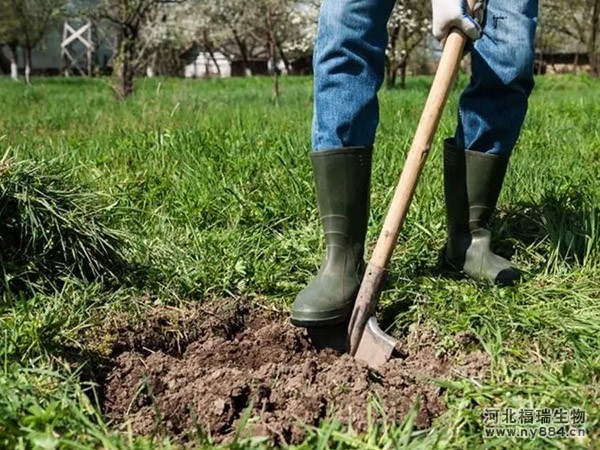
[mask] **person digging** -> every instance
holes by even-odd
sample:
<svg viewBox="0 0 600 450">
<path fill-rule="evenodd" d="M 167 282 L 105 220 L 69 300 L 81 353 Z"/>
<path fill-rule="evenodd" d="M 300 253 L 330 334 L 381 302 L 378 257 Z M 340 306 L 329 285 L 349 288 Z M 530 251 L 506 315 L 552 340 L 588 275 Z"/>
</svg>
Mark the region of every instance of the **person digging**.
<svg viewBox="0 0 600 450">
<path fill-rule="evenodd" d="M 302 327 L 321 327 L 345 322 L 351 313 L 364 271 L 364 250 L 369 212 L 370 184 L 373 148 L 379 117 L 377 93 L 382 84 L 387 40 L 386 25 L 396 0 L 324 0 L 320 10 L 318 30 L 314 53 L 314 107 L 311 158 L 318 206 L 327 250 L 316 276 L 297 296 L 291 308 L 291 324 Z M 511 286 L 522 279 L 522 271 L 492 251 L 489 225 L 504 181 L 509 159 L 521 131 L 534 81 L 535 34 L 538 10 L 538 0 L 499 0 L 477 1 L 472 18 L 467 12 L 466 0 L 432 0 L 433 34 L 441 43 L 453 27 L 460 28 L 471 41 L 472 78 L 460 97 L 457 125 L 454 136 L 445 140 L 443 171 L 447 234 L 445 262 L 473 279 Z"/>
</svg>

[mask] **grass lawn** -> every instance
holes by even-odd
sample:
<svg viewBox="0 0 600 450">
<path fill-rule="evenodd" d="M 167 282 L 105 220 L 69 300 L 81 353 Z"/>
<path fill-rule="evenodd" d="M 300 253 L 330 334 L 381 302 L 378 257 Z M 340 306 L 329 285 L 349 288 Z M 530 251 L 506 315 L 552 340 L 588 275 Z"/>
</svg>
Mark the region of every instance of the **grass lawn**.
<svg viewBox="0 0 600 450">
<path fill-rule="evenodd" d="M 115 337 L 102 334 L 104 318 L 118 316 L 135 323 L 152 308 L 185 308 L 214 299 L 250 299 L 284 312 L 318 267 L 323 247 L 308 156 L 312 106 L 310 78 L 282 78 L 282 103 L 276 109 L 270 101 L 270 80 L 261 78 L 202 81 L 140 79 L 136 96 L 121 105 L 114 102 L 106 79 L 35 79 L 32 88 L 1 79 L 0 153 L 13 160 L 0 169 L 2 194 L 29 204 L 21 219 L 32 222 L 31 240 L 45 242 L 16 267 L 0 235 L 3 276 L 0 303 L 0 448 L 108 448 L 176 448 L 176 440 L 165 437 L 138 436 L 102 415 L 100 394 L 82 373 L 107 354 Z M 489 376 L 480 384 L 466 378 L 443 382 L 447 410 L 426 430 L 415 430 L 409 422 L 376 426 L 360 436 L 347 431 L 343 425 L 328 422 L 308 431 L 306 440 L 293 448 L 600 448 L 600 127 L 600 82 L 583 76 L 539 77 L 519 144 L 511 161 L 495 227 L 498 249 L 527 271 L 527 281 L 519 287 L 503 289 L 482 286 L 443 271 L 438 260 L 445 236 L 440 142 L 453 131 L 459 88 L 452 95 L 390 267 L 391 278 L 381 298 L 380 315 L 393 333 L 402 335 L 412 322 L 434 328 L 440 334 L 439 352 L 451 347 L 456 333 L 472 332 L 490 359 Z M 369 247 L 375 242 L 427 94 L 430 78 L 413 78 L 405 90 L 381 91 L 381 121 L 374 159 Z M 584 408 L 587 438 L 483 439 L 481 414 L 485 408 Z M 47 245 L 61 248 L 52 236 L 68 244 L 61 249 L 73 257 L 58 266 Z M 60 268 L 80 259 L 88 263 L 68 276 Z M 262 444 L 240 440 L 234 448 L 255 448 Z M 34 213 L 41 209 L 50 225 L 40 224 Z M 212 448 L 209 438 L 197 441 L 196 448 Z M 65 204 L 48 203 L 55 194 L 67 199 Z M 62 223 L 63 205 L 69 216 Z M 82 186 L 74 193 L 68 186 Z"/>
</svg>

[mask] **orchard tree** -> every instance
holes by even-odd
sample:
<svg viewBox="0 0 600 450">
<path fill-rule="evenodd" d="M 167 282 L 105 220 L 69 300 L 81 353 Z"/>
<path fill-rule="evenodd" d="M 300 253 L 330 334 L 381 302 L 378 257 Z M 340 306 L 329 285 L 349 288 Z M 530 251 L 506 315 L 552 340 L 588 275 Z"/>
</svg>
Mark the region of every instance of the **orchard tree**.
<svg viewBox="0 0 600 450">
<path fill-rule="evenodd" d="M 183 37 L 182 42 L 184 46 L 197 45 L 201 46 L 208 55 L 214 66 L 219 76 L 221 75 L 221 68 L 217 60 L 216 53 L 220 50 L 228 32 L 221 27 L 214 26 L 213 18 L 210 17 L 208 6 L 203 0 L 191 0 L 186 3 L 184 8 L 180 8 L 180 12 L 178 22 Z M 208 68 L 206 68 L 205 75 L 209 74 Z"/>
<path fill-rule="evenodd" d="M 196 0 L 198 7 L 206 19 L 203 23 L 204 40 L 210 49 L 218 50 L 231 60 L 236 59 L 240 60 L 246 75 L 251 75 L 251 59 L 265 57 L 273 63 L 275 59 L 280 59 L 288 70 L 292 70 L 290 60 L 300 53 L 304 54 L 311 51 L 315 34 L 319 0 Z"/>
<path fill-rule="evenodd" d="M 0 9 L 1 13 L 0 18 L 0 51 L 5 44 L 8 49 L 8 55 L 11 79 L 18 81 L 18 69 L 17 54 L 19 30 L 19 26 L 12 7 L 12 2 L 5 0 L 0 0 Z"/>
<path fill-rule="evenodd" d="M 540 15 L 537 29 L 536 42 L 537 49 L 541 54 L 552 53 L 560 49 L 561 45 L 563 45 L 565 36 L 563 30 L 565 26 L 565 9 L 563 0 L 540 0 Z"/>
<path fill-rule="evenodd" d="M 66 0 L 1 0 L 1 9 L 7 23 L 2 25 L 2 34 L 7 33 L 9 49 L 11 49 L 11 66 L 16 67 L 16 43 L 23 48 L 25 67 L 25 82 L 30 85 L 30 79 L 32 60 L 32 49 L 40 44 L 50 30 L 65 14 Z M 14 79 L 15 77 L 14 69 L 10 68 Z"/>
<path fill-rule="evenodd" d="M 221 69 L 216 57 L 217 51 L 230 61 L 237 59 L 242 61 L 244 73 L 250 76 L 250 61 L 255 55 L 254 42 L 247 32 L 249 20 L 248 16 L 252 2 L 245 0 L 189 0 L 186 5 L 178 24 L 185 29 L 185 42 L 188 46 L 194 44 L 202 47 L 212 61 L 219 75 Z"/>
<path fill-rule="evenodd" d="M 255 56 L 253 51 L 257 45 L 248 30 L 254 26 L 251 18 L 255 17 L 255 0 L 200 0 L 198 3 L 199 9 L 208 19 L 205 30 L 206 35 L 204 40 L 215 43 L 218 50 L 228 57 L 234 55 L 240 58 L 245 75 L 251 75 L 251 67 L 250 60 Z M 210 40 L 209 35 L 214 36 L 219 33 L 219 39 Z"/>
<path fill-rule="evenodd" d="M 147 26 L 143 27 L 140 38 L 141 47 L 145 51 L 140 64 L 147 66 L 146 75 L 151 76 L 156 72 L 163 75 L 181 75 L 181 60 L 180 56 L 183 50 L 191 44 L 198 42 L 199 33 L 205 20 L 193 7 L 193 3 L 188 1 L 181 3 L 161 4 L 157 9 L 154 19 Z"/>
<path fill-rule="evenodd" d="M 574 0 L 571 4 L 571 8 L 578 8 L 571 15 L 571 26 L 566 30 L 572 30 L 572 36 L 578 38 L 580 42 L 586 46 L 588 56 L 590 65 L 590 75 L 597 78 L 600 73 L 600 42 L 600 0 Z"/>
<path fill-rule="evenodd" d="M 253 8 L 248 15 L 247 31 L 259 48 L 264 48 L 268 62 L 269 71 L 273 78 L 273 98 L 277 104 L 279 97 L 279 70 L 276 62 L 281 61 L 288 73 L 292 70 L 291 63 L 291 58 L 298 56 L 300 52 L 304 53 L 313 45 L 316 29 L 317 9 L 308 3 L 296 0 L 254 0 Z"/>
<path fill-rule="evenodd" d="M 426 40 L 430 32 L 430 19 L 431 15 L 429 2 L 418 2 L 414 0 L 397 0 L 388 23 L 388 45 L 386 51 L 386 62 L 385 66 L 386 78 L 386 84 L 388 88 L 395 86 L 398 72 L 400 72 L 400 85 L 403 89 L 406 84 L 406 78 L 408 63 L 416 48 Z"/>
<path fill-rule="evenodd" d="M 600 0 L 575 0 L 568 2 L 565 0 L 560 1 L 556 0 L 563 10 L 565 22 L 561 30 L 564 34 L 573 38 L 578 42 L 585 46 L 590 64 L 590 75 L 594 77 L 598 77 L 600 70 L 599 50 L 600 26 Z"/>
<path fill-rule="evenodd" d="M 279 0 L 273 9 L 273 0 L 261 0 L 268 5 L 271 4 L 271 9 L 275 11 L 272 32 L 276 51 L 285 67 L 288 72 L 292 71 L 291 60 L 296 57 L 304 56 L 308 53 L 312 52 L 316 35 L 318 16 L 318 7 L 313 2 L 293 0 Z M 263 15 L 267 17 L 266 13 L 268 10 L 263 6 Z"/>
<path fill-rule="evenodd" d="M 93 14 L 97 19 L 106 20 L 116 29 L 117 36 L 115 52 L 113 59 L 114 63 L 113 72 L 113 90 L 117 99 L 122 100 L 133 94 L 135 76 L 147 62 L 143 59 L 147 55 L 150 44 L 155 41 L 151 38 L 144 39 L 143 33 L 146 27 L 152 27 L 153 23 L 160 22 L 161 18 L 161 6 L 179 4 L 184 3 L 185 0 L 102 0 L 100 5 L 96 8 Z"/>
<path fill-rule="evenodd" d="M 287 8 L 289 0 L 256 0 L 259 11 L 264 17 L 264 27 L 259 26 L 258 29 L 263 29 L 266 39 L 266 45 L 268 50 L 269 66 L 271 74 L 273 78 L 273 98 L 277 105 L 279 100 L 279 76 L 277 66 L 277 49 L 279 48 L 281 54 L 281 42 L 278 31 L 281 23 L 288 17 Z M 260 24 L 260 21 L 256 23 Z"/>
<path fill-rule="evenodd" d="M 277 35 L 277 49 L 284 64 L 289 73 L 292 69 L 291 64 L 291 59 L 303 56 L 312 53 L 316 36 L 319 8 L 320 1 L 308 0 L 295 0 L 288 5 L 285 19 L 278 23 Z"/>
<path fill-rule="evenodd" d="M 595 77 L 600 74 L 600 0 L 542 0 L 540 6 L 541 14 L 539 39 L 541 44 L 541 51 L 547 51 L 558 50 L 564 45 L 565 37 L 585 47 L 590 64 L 590 75 Z"/>
<path fill-rule="evenodd" d="M 285 30 L 289 28 L 291 12 L 294 4 L 294 0 L 254 0 L 254 6 L 252 12 L 252 17 L 247 16 L 248 22 L 247 32 L 258 44 L 262 42 L 267 54 L 269 71 L 273 78 L 273 99 L 277 104 L 279 99 L 279 75 L 277 67 L 277 54 L 283 60 L 287 68 L 289 68 L 289 62 L 286 57 L 283 47 Z"/>
</svg>

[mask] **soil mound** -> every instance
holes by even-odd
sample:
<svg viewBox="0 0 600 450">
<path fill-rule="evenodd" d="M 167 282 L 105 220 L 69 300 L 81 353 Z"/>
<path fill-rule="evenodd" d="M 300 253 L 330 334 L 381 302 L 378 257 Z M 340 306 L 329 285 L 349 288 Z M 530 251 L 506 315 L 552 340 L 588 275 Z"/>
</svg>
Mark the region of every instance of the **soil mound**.
<svg viewBox="0 0 600 450">
<path fill-rule="evenodd" d="M 267 436 L 273 445 L 296 443 L 304 439 L 305 429 L 302 424 L 317 425 L 322 419 L 333 418 L 360 431 L 368 427 L 370 405 L 374 399 L 380 404 L 388 420 L 399 421 L 419 402 L 419 408 L 415 424 L 416 428 L 429 428 L 432 420 L 444 412 L 443 390 L 430 379 L 460 376 L 483 378 L 489 361 L 485 353 L 478 351 L 467 352 L 460 350 L 473 342 L 472 336 L 457 336 L 457 351 L 436 356 L 438 339 L 432 330 L 415 327 L 402 339 L 398 357 L 376 373 L 347 355 L 330 350 L 315 350 L 305 330 L 290 327 L 280 315 L 229 303 L 229 305 L 186 315 L 196 316 L 195 329 L 181 331 L 190 338 L 171 345 L 159 329 L 174 321 L 158 317 L 134 330 L 121 330 L 124 338 L 115 348 L 114 365 L 106 381 L 104 409 L 109 418 L 129 426 L 137 434 L 169 435 L 183 442 L 192 439 L 201 430 L 217 442 L 228 441 L 236 432 L 246 410 L 251 409 L 251 418 L 245 429 L 244 434 Z M 192 326 L 189 320 L 176 319 L 176 323 Z"/>
</svg>

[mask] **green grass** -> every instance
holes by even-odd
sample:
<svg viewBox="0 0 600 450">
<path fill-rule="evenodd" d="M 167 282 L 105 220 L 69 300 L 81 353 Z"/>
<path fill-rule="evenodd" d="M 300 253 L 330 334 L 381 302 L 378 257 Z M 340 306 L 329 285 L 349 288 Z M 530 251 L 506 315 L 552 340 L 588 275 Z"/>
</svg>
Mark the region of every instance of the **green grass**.
<svg viewBox="0 0 600 450">
<path fill-rule="evenodd" d="M 30 88 L 1 79 L 0 153 L 80 182 L 90 197 L 111 210 L 98 230 L 128 237 L 128 267 L 120 276 L 118 285 L 63 276 L 55 291 L 5 292 L 0 300 L 0 448 L 170 448 L 170 443 L 116 433 L 99 413 L 88 384 L 72 364 L 85 361 L 92 344 L 84 338 L 109 311 L 139 312 L 149 305 L 178 304 L 214 296 L 267 296 L 277 308 L 285 309 L 316 270 L 323 250 L 308 157 L 312 108 L 311 81 L 306 78 L 283 78 L 281 107 L 271 106 L 269 79 L 207 81 L 141 80 L 137 95 L 123 104 L 115 104 L 106 80 L 40 79 Z M 433 326 L 448 340 L 456 332 L 470 330 L 479 336 L 492 360 L 491 379 L 482 386 L 467 379 L 447 384 L 448 411 L 426 433 L 413 432 L 411 422 L 373 428 L 367 436 L 355 437 L 334 423 L 312 431 L 302 449 L 323 448 L 600 448 L 600 283 L 600 102 L 600 82 L 583 77 L 539 78 L 519 145 L 515 152 L 500 201 L 503 221 L 496 223 L 497 247 L 528 271 L 528 281 L 517 288 L 497 289 L 454 278 L 438 269 L 438 256 L 445 239 L 440 140 L 452 132 L 459 88 L 452 95 L 391 264 L 392 281 L 383 294 L 381 313 L 396 334 L 416 320 Z M 408 89 L 381 92 L 382 117 L 374 162 L 370 244 L 375 241 L 427 93 L 429 78 L 410 79 Z M 583 441 L 547 439 L 494 442 L 482 440 L 480 416 L 484 407 L 585 407 L 589 439 Z"/>
</svg>

